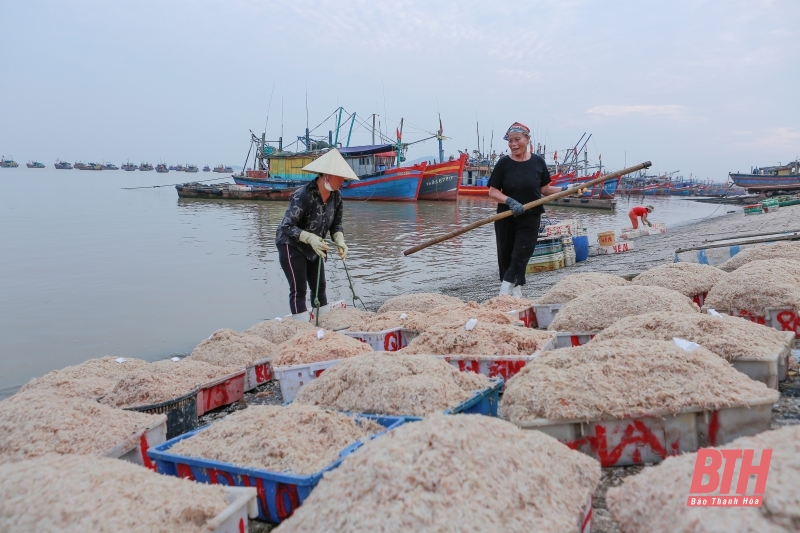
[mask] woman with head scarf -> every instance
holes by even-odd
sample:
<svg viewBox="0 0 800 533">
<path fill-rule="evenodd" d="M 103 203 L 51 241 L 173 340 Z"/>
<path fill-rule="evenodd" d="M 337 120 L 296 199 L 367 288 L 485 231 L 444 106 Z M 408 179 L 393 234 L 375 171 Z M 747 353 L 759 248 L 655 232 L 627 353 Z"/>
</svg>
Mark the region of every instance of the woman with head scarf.
<svg viewBox="0 0 800 533">
<path fill-rule="evenodd" d="M 343 201 L 339 190 L 345 180 L 359 180 L 338 150 L 333 149 L 301 169 L 305 172 L 318 173 L 317 177 L 298 189 L 292 194 L 289 206 L 276 232 L 276 244 L 279 255 L 279 261 L 290 285 L 289 304 L 293 318 L 307 322 L 311 318 L 306 305 L 307 286 L 311 292 L 311 303 L 318 297 L 321 315 L 328 310 L 323 259 L 330 248 L 324 241 L 327 234 L 331 233 L 339 256 L 344 262 L 348 249 L 344 240 L 342 223 L 343 213 Z"/>
<path fill-rule="evenodd" d="M 510 154 L 502 157 L 497 161 L 489 181 L 489 197 L 498 202 L 497 212 L 512 211 L 514 216 L 495 221 L 495 230 L 499 271 L 501 282 L 500 295 L 509 294 L 518 298 L 522 297 L 522 287 L 525 283 L 525 273 L 528 262 L 532 256 L 537 242 L 541 215 L 544 211 L 542 205 L 526 211 L 523 205 L 527 203 L 561 191 L 560 187 L 551 186 L 549 171 L 543 158 L 528 149 L 530 141 L 530 129 L 516 121 L 508 130 L 504 138 L 508 143 Z"/>
</svg>

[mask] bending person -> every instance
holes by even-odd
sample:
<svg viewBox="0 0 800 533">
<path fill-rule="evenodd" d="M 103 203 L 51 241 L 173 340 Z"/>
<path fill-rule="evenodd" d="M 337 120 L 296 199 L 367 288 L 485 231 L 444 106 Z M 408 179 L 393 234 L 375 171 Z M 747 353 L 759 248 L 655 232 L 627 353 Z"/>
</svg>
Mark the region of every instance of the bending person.
<svg viewBox="0 0 800 533">
<path fill-rule="evenodd" d="M 649 213 L 653 212 L 654 208 L 651 204 L 647 206 L 636 206 L 632 208 L 629 212 L 629 217 L 631 221 L 633 230 L 638 229 L 638 218 L 641 217 L 642 222 L 644 225 L 651 226 L 647 216 Z"/>
<path fill-rule="evenodd" d="M 325 275 L 323 262 L 330 248 L 323 240 L 330 231 L 337 246 L 337 252 L 344 262 L 348 250 L 344 240 L 342 223 L 343 213 L 343 200 L 339 190 L 345 180 L 359 180 L 338 150 L 334 149 L 302 168 L 303 171 L 318 173 L 317 177 L 293 193 L 287 210 L 276 232 L 276 244 L 279 256 L 279 261 L 289 283 L 289 304 L 293 318 L 307 322 L 311 317 L 306 304 L 307 286 L 310 290 L 311 305 L 317 297 L 320 304 L 320 314 L 324 314 L 329 309 L 327 300 Z"/>
<path fill-rule="evenodd" d="M 514 216 L 495 221 L 495 230 L 499 271 L 501 282 L 500 294 L 510 294 L 518 298 L 522 297 L 522 287 L 525 283 L 525 273 L 528 262 L 532 256 L 537 242 L 541 215 L 545 211 L 541 205 L 525 212 L 523 204 L 542 198 L 542 195 L 548 195 L 560 192 L 561 188 L 550 185 L 550 176 L 544 159 L 528 150 L 530 139 L 530 129 L 516 121 L 508 130 L 504 137 L 508 142 L 510 154 L 499 158 L 489 180 L 489 197 L 498 202 L 497 213 L 512 210 Z"/>
</svg>

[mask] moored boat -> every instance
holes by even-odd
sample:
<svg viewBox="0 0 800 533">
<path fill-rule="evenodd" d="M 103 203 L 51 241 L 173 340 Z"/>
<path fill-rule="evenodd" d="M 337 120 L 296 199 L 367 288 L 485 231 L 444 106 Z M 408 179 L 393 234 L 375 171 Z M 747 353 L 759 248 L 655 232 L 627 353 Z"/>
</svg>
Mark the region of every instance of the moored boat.
<svg viewBox="0 0 800 533">
<path fill-rule="evenodd" d="M 255 200 L 276 200 L 287 201 L 295 190 L 302 185 L 294 183 L 287 187 L 256 187 L 234 184 L 205 184 L 193 182 L 175 185 L 179 198 L 228 199 Z"/>
<path fill-rule="evenodd" d="M 230 166 L 225 166 L 222 172 L 225 173 L 233 173 L 233 168 Z"/>
<path fill-rule="evenodd" d="M 463 153 L 460 158 L 429 165 L 424 170 L 418 198 L 418 200 L 443 200 L 452 201 L 457 200 L 459 184 L 461 182 L 467 157 Z"/>
<path fill-rule="evenodd" d="M 28 161 L 26 164 L 27 168 L 45 168 L 45 166 L 43 163 L 36 161 Z"/>
<path fill-rule="evenodd" d="M 169 170 L 165 164 L 161 163 L 161 164 L 156 165 L 155 170 L 158 173 L 165 173 L 169 172 Z"/>
<path fill-rule="evenodd" d="M 148 163 L 141 163 L 139 167 L 140 172 L 141 171 L 152 171 L 154 170 L 154 166 L 152 164 Z"/>
<path fill-rule="evenodd" d="M 77 162 L 73 165 L 75 169 L 84 170 L 87 165 L 85 163 L 81 162 Z"/>
<path fill-rule="evenodd" d="M 214 167 L 213 172 L 218 173 L 223 173 L 225 172 L 225 168 L 224 166 L 220 164 L 220 165 Z"/>
<path fill-rule="evenodd" d="M 785 165 L 781 165 L 764 167 L 755 167 L 751 169 L 750 173 L 728 173 L 731 179 L 735 185 L 747 189 L 748 193 L 767 192 L 791 191 L 800 189 L 800 160 L 796 160 Z"/>
<path fill-rule="evenodd" d="M 54 165 L 56 169 L 71 169 L 73 168 L 71 164 L 67 162 L 63 162 L 57 159 L 55 164 Z"/>
<path fill-rule="evenodd" d="M 119 167 L 118 167 L 112 163 L 106 163 L 102 164 L 102 169 L 105 170 L 119 170 Z"/>
<path fill-rule="evenodd" d="M 172 165 L 168 167 L 168 170 L 172 170 L 173 171 L 177 170 L 175 165 Z"/>
<path fill-rule="evenodd" d="M 127 171 L 134 171 L 138 168 L 135 164 L 131 164 L 128 160 L 126 163 L 121 166 L 122 170 Z"/>
<path fill-rule="evenodd" d="M 103 170 L 103 169 L 102 165 L 96 163 L 92 163 L 90 162 L 82 167 L 81 170 L 92 170 L 96 171 L 99 170 Z"/>
<path fill-rule="evenodd" d="M 174 167 L 175 172 L 176 171 L 185 171 L 185 168 L 181 165 L 179 164 Z"/>
<path fill-rule="evenodd" d="M 9 159 L 7 159 L 4 156 L 0 157 L 0 168 L 16 168 L 20 165 L 15 161 L 13 159 L 13 155 L 12 157 L 11 155 Z"/>
<path fill-rule="evenodd" d="M 202 170 L 204 172 L 210 172 L 211 170 L 209 166 L 207 165 L 205 165 Z"/>
<path fill-rule="evenodd" d="M 197 166 L 192 164 L 188 164 L 185 168 L 185 172 L 196 173 L 200 170 L 198 168 Z"/>
</svg>

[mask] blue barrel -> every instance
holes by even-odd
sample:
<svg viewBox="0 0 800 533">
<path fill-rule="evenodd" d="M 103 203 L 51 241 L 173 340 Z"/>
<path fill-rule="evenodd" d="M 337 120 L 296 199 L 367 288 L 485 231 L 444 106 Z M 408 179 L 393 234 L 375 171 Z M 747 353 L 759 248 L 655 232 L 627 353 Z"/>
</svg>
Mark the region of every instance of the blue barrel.
<svg viewBox="0 0 800 533">
<path fill-rule="evenodd" d="M 572 238 L 576 256 L 576 262 L 580 262 L 584 261 L 588 258 L 589 250 L 589 245 L 588 236 L 575 236 Z"/>
</svg>

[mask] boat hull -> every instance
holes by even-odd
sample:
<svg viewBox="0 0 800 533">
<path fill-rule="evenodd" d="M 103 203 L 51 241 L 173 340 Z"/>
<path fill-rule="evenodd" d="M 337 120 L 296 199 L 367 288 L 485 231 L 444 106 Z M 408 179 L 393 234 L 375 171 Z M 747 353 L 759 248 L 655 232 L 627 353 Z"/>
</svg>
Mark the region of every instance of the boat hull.
<svg viewBox="0 0 800 533">
<path fill-rule="evenodd" d="M 180 185 L 175 185 L 179 198 L 219 199 L 228 199 L 274 201 L 288 201 L 293 193 L 300 185 L 291 188 L 287 187 L 281 188 L 259 187 L 240 187 L 229 184 L 215 185 L 207 185 L 195 183 L 187 183 Z"/>
<path fill-rule="evenodd" d="M 345 182 L 340 190 L 343 198 L 351 200 L 372 201 L 417 201 L 422 181 L 422 177 L 426 164 L 417 166 L 396 168 L 365 176 L 360 176 L 358 181 Z"/>
<path fill-rule="evenodd" d="M 614 210 L 616 206 L 616 199 L 610 198 L 597 198 L 575 197 L 565 197 L 549 202 L 544 205 L 562 207 L 569 207 L 593 209 Z"/>
<path fill-rule="evenodd" d="M 746 189 L 750 192 L 786 190 L 800 190 L 800 176 L 799 174 L 779 176 L 781 175 L 767 175 L 748 174 L 730 173 L 729 175 L 734 184 L 738 186 Z"/>
<path fill-rule="evenodd" d="M 457 200 L 458 194 L 458 186 L 461 180 L 467 155 L 462 155 L 459 160 L 449 161 L 427 166 L 423 174 L 418 200 L 428 200 L 451 201 Z"/>
<path fill-rule="evenodd" d="M 488 186 L 479 186 L 465 185 L 461 185 L 458 189 L 458 195 L 475 196 L 488 196 L 489 188 Z"/>
</svg>

